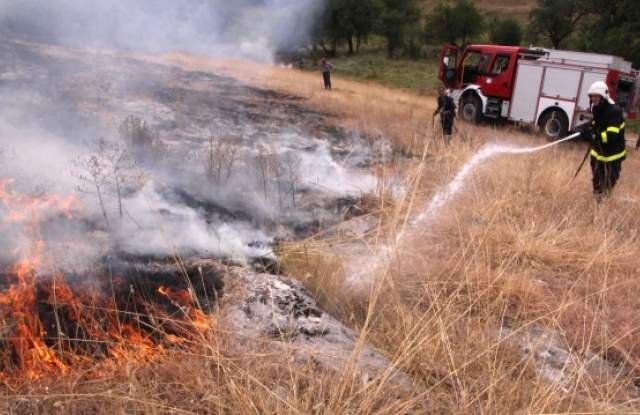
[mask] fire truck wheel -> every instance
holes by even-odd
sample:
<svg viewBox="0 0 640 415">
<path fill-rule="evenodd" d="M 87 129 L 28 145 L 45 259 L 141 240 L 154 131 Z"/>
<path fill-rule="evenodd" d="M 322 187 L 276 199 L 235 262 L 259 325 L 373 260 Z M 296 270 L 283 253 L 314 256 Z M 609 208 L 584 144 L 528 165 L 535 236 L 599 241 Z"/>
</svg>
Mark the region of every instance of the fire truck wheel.
<svg viewBox="0 0 640 415">
<path fill-rule="evenodd" d="M 460 112 L 463 119 L 468 122 L 473 123 L 478 123 L 481 119 L 481 112 L 482 104 L 480 98 L 473 94 L 471 94 L 464 97 L 462 103 Z"/>
<path fill-rule="evenodd" d="M 544 113 L 541 118 L 539 124 L 541 131 L 549 140 L 556 140 L 567 134 L 568 126 L 568 119 L 562 110 L 554 109 Z"/>
</svg>

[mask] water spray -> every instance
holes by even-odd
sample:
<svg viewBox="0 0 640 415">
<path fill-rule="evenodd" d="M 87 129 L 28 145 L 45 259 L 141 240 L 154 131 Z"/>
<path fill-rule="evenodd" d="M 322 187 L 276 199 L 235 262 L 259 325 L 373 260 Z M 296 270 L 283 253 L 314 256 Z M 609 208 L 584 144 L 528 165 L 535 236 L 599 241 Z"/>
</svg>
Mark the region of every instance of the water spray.
<svg viewBox="0 0 640 415">
<path fill-rule="evenodd" d="M 394 255 L 397 245 L 406 234 L 407 230 L 426 223 L 433 217 L 433 213 L 441 209 L 448 201 L 462 190 L 466 179 L 476 166 L 488 159 L 499 154 L 528 154 L 538 152 L 579 137 L 581 133 L 577 132 L 559 140 L 536 147 L 517 147 L 506 144 L 487 144 L 468 161 L 467 161 L 448 185 L 433 196 L 421 213 L 396 235 L 393 245 L 386 245 L 376 251 L 373 258 L 367 258 L 368 267 L 362 263 L 354 264 L 353 269 L 359 269 L 348 277 L 348 283 L 358 283 L 358 277 L 363 276 L 365 272 L 372 274 L 377 269 L 387 264 Z"/>
<path fill-rule="evenodd" d="M 489 144 L 485 146 L 477 153 L 465 164 L 446 188 L 436 193 L 427 206 L 426 209 L 411 222 L 412 226 L 419 223 L 432 214 L 433 211 L 442 207 L 446 201 L 447 201 L 461 190 L 468 175 L 476 166 L 485 160 L 496 155 L 503 154 L 526 154 L 540 151 L 579 137 L 581 133 L 577 132 L 559 140 L 543 145 L 535 147 L 516 147 L 500 144 Z M 396 241 L 403 236 L 401 232 L 396 239 Z"/>
</svg>

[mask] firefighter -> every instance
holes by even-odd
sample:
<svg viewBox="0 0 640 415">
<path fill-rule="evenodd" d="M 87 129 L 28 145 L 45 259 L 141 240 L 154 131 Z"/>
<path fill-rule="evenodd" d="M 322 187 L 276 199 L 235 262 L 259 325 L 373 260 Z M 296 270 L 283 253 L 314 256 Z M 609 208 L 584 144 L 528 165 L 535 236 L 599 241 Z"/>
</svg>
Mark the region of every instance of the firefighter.
<svg viewBox="0 0 640 415">
<path fill-rule="evenodd" d="M 433 115 L 434 120 L 436 115 L 440 114 L 441 126 L 442 126 L 444 143 L 448 145 L 451 139 L 451 136 L 454 123 L 454 119 L 456 115 L 456 107 L 451 96 L 451 91 L 442 87 L 438 91 L 438 95 L 437 102 L 438 106 Z"/>
<path fill-rule="evenodd" d="M 589 128 L 583 129 L 583 135 L 591 141 L 591 154 L 592 181 L 594 196 L 598 202 L 603 201 L 611 192 L 620 176 L 622 164 L 626 157 L 625 134 L 625 122 L 622 110 L 610 97 L 607 85 L 602 81 L 597 81 L 592 84 L 588 91 L 593 119 Z"/>
<path fill-rule="evenodd" d="M 330 90 L 332 89 L 331 78 L 331 71 L 334 67 L 328 62 L 326 58 L 322 58 L 320 64 L 320 69 L 322 73 L 323 77 L 325 90 Z"/>
</svg>

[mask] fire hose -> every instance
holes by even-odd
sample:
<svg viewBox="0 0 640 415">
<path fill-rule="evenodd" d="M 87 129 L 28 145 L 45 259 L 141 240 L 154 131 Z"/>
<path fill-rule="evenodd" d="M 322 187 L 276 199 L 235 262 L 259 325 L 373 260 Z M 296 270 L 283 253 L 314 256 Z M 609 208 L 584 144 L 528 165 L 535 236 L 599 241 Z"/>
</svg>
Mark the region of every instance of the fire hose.
<svg viewBox="0 0 640 415">
<path fill-rule="evenodd" d="M 591 147 L 588 147 L 586 152 L 581 163 L 578 168 L 575 174 L 572 179 L 573 180 L 576 178 L 583 167 L 590 153 Z"/>
<path fill-rule="evenodd" d="M 591 147 L 589 146 L 583 158 L 583 159 L 575 173 L 572 179 L 572 181 L 576 178 L 583 167 L 590 153 Z M 580 137 L 582 134 L 582 132 L 576 132 L 560 140 L 556 141 L 550 144 L 553 145 L 558 144 L 558 143 L 571 140 Z"/>
</svg>

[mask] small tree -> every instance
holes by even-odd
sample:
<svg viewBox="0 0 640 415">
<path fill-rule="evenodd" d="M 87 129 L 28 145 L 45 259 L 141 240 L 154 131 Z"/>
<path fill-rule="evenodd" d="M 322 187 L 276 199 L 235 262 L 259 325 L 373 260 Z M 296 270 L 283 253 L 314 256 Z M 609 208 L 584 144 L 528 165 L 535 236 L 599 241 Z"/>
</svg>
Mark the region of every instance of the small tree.
<svg viewBox="0 0 640 415">
<path fill-rule="evenodd" d="M 296 205 L 296 190 L 301 180 L 301 159 L 295 153 L 289 152 L 284 155 L 283 160 L 285 174 L 287 179 L 292 200 L 292 205 L 295 209 Z"/>
<path fill-rule="evenodd" d="M 471 0 L 458 0 L 454 3 L 440 3 L 427 18 L 425 28 L 425 36 L 427 41 L 432 41 L 447 42 L 463 46 L 472 38 L 482 33 L 484 29 L 483 17 L 482 16 Z"/>
<path fill-rule="evenodd" d="M 278 205 L 281 209 L 282 205 L 282 198 L 283 186 L 284 178 L 286 173 L 286 169 L 281 158 L 276 149 L 272 149 L 270 155 L 269 162 L 270 170 L 272 173 L 276 183 L 276 187 L 278 198 Z"/>
<path fill-rule="evenodd" d="M 490 39 L 492 43 L 502 45 L 517 46 L 521 43 L 523 35 L 521 26 L 514 18 L 506 18 L 504 19 L 493 19 L 490 25 Z"/>
<path fill-rule="evenodd" d="M 107 189 L 109 185 L 109 172 L 105 162 L 99 155 L 94 154 L 84 158 L 80 158 L 74 161 L 74 166 L 81 170 L 75 173 L 76 177 L 81 181 L 76 188 L 78 192 L 95 195 L 97 197 L 106 226 L 110 227 L 109 217 L 107 213 L 105 201 Z"/>
<path fill-rule="evenodd" d="M 92 154 L 85 157 L 76 159 L 73 164 L 79 170 L 73 173 L 81 181 L 75 189 L 81 193 L 92 194 L 97 197 L 106 226 L 110 228 L 110 221 L 106 206 L 106 202 L 109 195 L 115 196 L 118 208 L 119 218 L 122 219 L 124 215 L 123 198 L 123 188 L 126 184 L 135 182 L 136 176 L 127 173 L 128 155 L 126 148 L 122 145 L 110 144 L 100 141 Z"/>
<path fill-rule="evenodd" d="M 576 29 L 578 24 L 588 13 L 588 8 L 579 0 L 538 0 L 537 6 L 530 12 L 529 19 L 530 31 L 534 33 L 539 33 L 548 38 L 553 48 L 559 49 L 564 42 Z"/>
<path fill-rule="evenodd" d="M 227 182 L 233 173 L 234 166 L 238 159 L 239 148 L 233 144 L 221 139 L 216 139 L 211 133 L 205 153 L 207 175 L 219 186 Z"/>
<path fill-rule="evenodd" d="M 259 184 L 262 187 L 263 195 L 266 202 L 268 199 L 269 182 L 270 168 L 270 159 L 271 157 L 270 150 L 264 143 L 260 142 L 257 146 L 257 153 L 254 159 L 255 166 L 258 180 Z"/>
<path fill-rule="evenodd" d="M 111 178 L 113 182 L 116 197 L 118 205 L 119 218 L 122 219 L 124 214 L 122 189 L 124 184 L 128 178 L 125 173 L 127 156 L 126 149 L 121 146 L 113 146 L 105 151 L 106 161 L 108 170 L 111 174 Z"/>
</svg>

